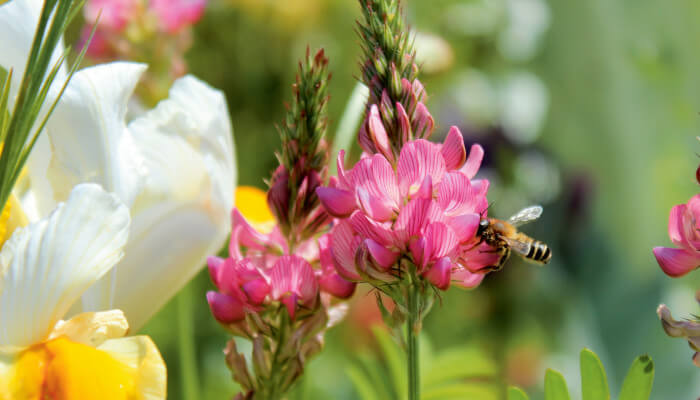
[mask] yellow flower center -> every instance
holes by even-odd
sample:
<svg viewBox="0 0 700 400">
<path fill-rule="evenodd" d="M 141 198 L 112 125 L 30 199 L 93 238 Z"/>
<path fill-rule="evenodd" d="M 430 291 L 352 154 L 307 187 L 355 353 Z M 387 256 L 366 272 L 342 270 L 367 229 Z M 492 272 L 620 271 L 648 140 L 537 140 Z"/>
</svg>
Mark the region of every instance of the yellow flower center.
<svg viewBox="0 0 700 400">
<path fill-rule="evenodd" d="M 137 399 L 135 373 L 132 368 L 120 362 L 104 351 L 60 337 L 50 341 L 36 345 L 20 353 L 14 367 L 14 376 L 11 380 L 9 393 L 0 393 L 0 400 L 69 400 L 88 399 L 121 400 Z M 10 397 L 3 397 L 10 393 Z"/>
<path fill-rule="evenodd" d="M 0 212 L 0 250 L 4 243 L 18 227 L 22 227 L 28 225 L 28 220 L 22 209 L 20 204 L 16 197 L 11 194 L 7 202 Z"/>
<path fill-rule="evenodd" d="M 274 228 L 276 221 L 268 205 L 266 192 L 255 187 L 247 186 L 240 186 L 236 188 L 235 199 L 235 206 L 252 226 L 261 233 L 268 233 Z"/>
</svg>

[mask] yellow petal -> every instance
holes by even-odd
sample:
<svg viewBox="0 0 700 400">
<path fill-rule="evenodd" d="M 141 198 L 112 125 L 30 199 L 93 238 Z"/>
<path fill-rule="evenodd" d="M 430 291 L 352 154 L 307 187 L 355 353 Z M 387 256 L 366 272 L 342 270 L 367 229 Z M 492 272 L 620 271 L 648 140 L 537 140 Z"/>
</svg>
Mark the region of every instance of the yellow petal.
<svg viewBox="0 0 700 400">
<path fill-rule="evenodd" d="M 11 194 L 6 204 L 0 213 L 0 248 L 16 229 L 28 225 L 28 220 L 22 209 L 21 205 L 15 196 Z"/>
<path fill-rule="evenodd" d="M 133 369 L 136 373 L 135 378 L 135 392 L 139 395 L 133 399 L 146 400 L 158 400 L 166 398 L 167 380 L 166 366 L 157 348 L 149 336 L 134 336 L 124 338 L 107 340 L 97 348 L 109 354 L 117 360 Z"/>
<path fill-rule="evenodd" d="M 146 400 L 165 399 L 166 387 L 165 367 L 158 351 L 148 337 L 136 337 L 107 340 L 98 348 L 71 341 L 63 336 L 56 339 L 33 346 L 19 353 L 10 364 L 0 357 L 0 400 L 69 400 L 92 399 L 115 400 Z"/>
<path fill-rule="evenodd" d="M 74 317 L 67 321 L 61 321 L 57 324 L 49 337 L 49 340 L 63 336 L 72 341 L 96 347 L 100 345 L 108 339 L 120 338 L 126 335 L 129 326 L 124 313 L 120 310 L 110 310 L 112 311 L 82 313 Z"/>
<path fill-rule="evenodd" d="M 240 186 L 236 188 L 235 199 L 235 206 L 252 226 L 261 233 L 269 233 L 273 228 L 276 223 L 275 217 L 270 210 L 267 201 L 267 196 L 265 192 L 255 187 L 247 186 Z"/>
</svg>

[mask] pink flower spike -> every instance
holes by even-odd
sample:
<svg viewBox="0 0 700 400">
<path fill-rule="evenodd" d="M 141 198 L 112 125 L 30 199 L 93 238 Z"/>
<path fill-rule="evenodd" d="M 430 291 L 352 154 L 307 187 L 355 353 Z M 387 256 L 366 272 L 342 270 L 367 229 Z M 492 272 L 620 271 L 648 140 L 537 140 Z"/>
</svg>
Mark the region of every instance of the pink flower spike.
<svg viewBox="0 0 700 400">
<path fill-rule="evenodd" d="M 482 147 L 478 144 L 473 144 L 470 149 L 469 155 L 466 162 L 462 167 L 460 171 L 464 174 L 471 179 L 476 175 L 481 165 L 484 155 L 484 151 Z"/>
<path fill-rule="evenodd" d="M 317 187 L 316 193 L 321 203 L 328 213 L 336 217 L 348 217 L 357 207 L 355 197 L 352 193 L 345 190 L 328 187 Z"/>
<path fill-rule="evenodd" d="M 391 162 L 394 162 L 394 157 L 386 130 L 385 130 L 377 105 L 375 104 L 370 107 L 367 127 L 371 138 L 377 150 Z"/>
<path fill-rule="evenodd" d="M 90 0 L 85 4 L 84 11 L 85 20 L 88 24 L 93 25 L 98 21 L 100 26 L 118 32 L 122 31 L 130 20 L 135 17 L 139 6 L 139 0 Z M 99 15 L 99 22 L 97 19 Z"/>
<path fill-rule="evenodd" d="M 451 279 L 451 273 L 452 265 L 451 260 L 447 257 L 443 257 L 437 261 L 429 271 L 424 275 L 433 285 L 442 290 L 447 290 L 449 287 Z"/>
<path fill-rule="evenodd" d="M 672 277 L 680 277 L 699 267 L 700 265 L 700 253 L 688 251 L 689 250 L 681 249 L 662 247 L 654 247 L 653 252 L 660 266 L 665 273 Z"/>
<path fill-rule="evenodd" d="M 224 324 L 228 324 L 240 321 L 245 318 L 244 305 L 239 300 L 234 297 L 224 294 L 212 291 L 208 291 L 206 295 L 212 313 L 216 320 Z"/>
<path fill-rule="evenodd" d="M 271 290 L 270 294 L 273 299 L 283 302 L 287 307 L 289 311 L 290 317 L 294 318 L 294 309 L 297 301 L 303 305 L 309 307 L 313 307 L 318 293 L 318 283 L 313 269 L 307 261 L 300 257 L 292 255 L 290 256 L 281 256 L 269 272 Z"/>
<path fill-rule="evenodd" d="M 375 241 L 371 239 L 365 239 L 365 244 L 371 256 L 382 269 L 386 270 L 393 266 L 397 260 L 399 255 L 399 252 L 392 251 L 381 245 Z"/>
<path fill-rule="evenodd" d="M 446 167 L 448 171 L 454 170 L 459 168 L 466 162 L 466 150 L 465 148 L 462 134 L 456 126 L 452 126 L 449 131 L 441 148 L 441 152 L 445 160 Z"/>
<path fill-rule="evenodd" d="M 381 221 L 382 222 L 391 220 L 394 214 L 392 208 L 382 199 L 371 195 L 362 187 L 357 187 L 357 194 L 362 210 L 371 218 L 377 221 Z"/>
<path fill-rule="evenodd" d="M 150 0 L 149 7 L 158 17 L 161 30 L 170 34 L 174 34 L 187 26 L 196 23 L 202 17 L 207 0 Z"/>
<path fill-rule="evenodd" d="M 477 287 L 483 280 L 486 274 L 482 273 L 473 273 L 468 270 L 463 268 L 460 268 L 453 272 L 452 273 L 452 279 L 456 285 L 463 288 L 470 289 Z"/>
</svg>

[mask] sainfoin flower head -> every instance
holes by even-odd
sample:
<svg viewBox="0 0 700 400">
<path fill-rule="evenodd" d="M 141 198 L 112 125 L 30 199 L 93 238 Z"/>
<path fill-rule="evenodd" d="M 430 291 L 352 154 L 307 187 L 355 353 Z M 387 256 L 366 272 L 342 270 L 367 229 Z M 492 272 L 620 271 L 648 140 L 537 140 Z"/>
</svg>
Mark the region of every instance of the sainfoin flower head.
<svg viewBox="0 0 700 400">
<path fill-rule="evenodd" d="M 687 203 L 674 206 L 671 210 L 669 219 L 668 230 L 670 238 L 676 248 L 662 247 L 655 247 L 653 251 L 659 265 L 666 274 L 672 277 L 680 277 L 700 267 L 700 194 L 692 197 Z"/>
<path fill-rule="evenodd" d="M 499 256 L 482 246 L 476 234 L 479 223 L 488 206 L 486 195 L 489 184 L 487 180 L 472 180 L 478 169 L 484 153 L 479 145 L 472 146 L 468 158 L 459 129 L 452 127 L 442 145 L 421 139 L 409 142 L 403 147 L 397 161 L 395 170 L 385 156 L 377 154 L 363 158 L 350 171 L 343 168 L 343 152 L 338 157 L 338 179 L 328 187 L 319 188 L 316 192 L 329 213 L 342 219 L 333 229 L 331 239 L 334 260 L 339 274 L 348 280 L 392 281 L 400 272 L 395 267 L 401 254 L 409 254 L 419 273 L 440 289 L 446 289 L 451 282 L 464 287 L 473 287 L 479 284 L 485 273 L 484 267 L 494 264 Z"/>
</svg>

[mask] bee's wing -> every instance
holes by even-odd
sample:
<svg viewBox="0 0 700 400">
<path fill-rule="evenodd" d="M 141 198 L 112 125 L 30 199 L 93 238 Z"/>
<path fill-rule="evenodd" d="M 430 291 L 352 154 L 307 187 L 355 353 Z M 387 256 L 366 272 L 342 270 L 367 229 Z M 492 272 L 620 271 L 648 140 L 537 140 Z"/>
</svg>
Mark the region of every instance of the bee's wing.
<svg viewBox="0 0 700 400">
<path fill-rule="evenodd" d="M 531 249 L 531 244 L 526 242 L 511 238 L 503 237 L 503 238 L 511 249 L 516 253 L 523 257 L 527 257 Z"/>
<path fill-rule="evenodd" d="M 540 217 L 543 211 L 542 207 L 538 205 L 534 205 L 523 209 L 518 212 L 514 215 L 509 218 L 508 222 L 512 225 L 516 227 L 531 221 L 535 220 Z"/>
</svg>

